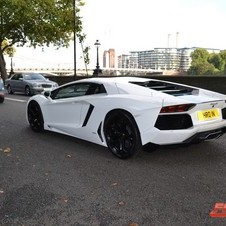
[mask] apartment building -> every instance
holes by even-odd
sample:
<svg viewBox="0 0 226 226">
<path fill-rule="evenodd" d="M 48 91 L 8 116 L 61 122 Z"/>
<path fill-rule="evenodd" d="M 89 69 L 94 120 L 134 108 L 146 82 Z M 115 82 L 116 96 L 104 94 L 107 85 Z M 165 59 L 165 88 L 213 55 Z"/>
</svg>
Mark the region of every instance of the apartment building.
<svg viewBox="0 0 226 226">
<path fill-rule="evenodd" d="M 118 67 L 121 68 L 135 68 L 159 70 L 174 70 L 187 71 L 191 65 L 191 54 L 194 50 L 198 48 L 199 47 L 194 47 L 192 48 L 154 48 L 153 50 L 139 51 L 134 51 L 127 55 L 122 55 L 118 57 Z M 211 53 L 216 52 L 214 53 L 218 53 L 221 51 L 218 49 L 208 49 L 207 47 L 207 51 Z"/>
<path fill-rule="evenodd" d="M 129 54 L 123 54 L 119 56 L 118 57 L 118 68 L 130 68 L 130 59 L 131 55 Z"/>
<path fill-rule="evenodd" d="M 105 50 L 103 54 L 103 67 L 106 68 L 115 68 L 115 50 L 113 49 L 108 49 L 110 50 Z"/>
</svg>

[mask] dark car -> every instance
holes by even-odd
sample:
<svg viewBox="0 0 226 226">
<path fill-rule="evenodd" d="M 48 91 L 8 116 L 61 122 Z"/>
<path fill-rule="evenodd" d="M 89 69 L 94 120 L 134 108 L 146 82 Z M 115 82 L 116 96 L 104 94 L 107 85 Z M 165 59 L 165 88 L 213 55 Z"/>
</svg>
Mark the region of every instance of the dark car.
<svg viewBox="0 0 226 226">
<path fill-rule="evenodd" d="M 51 91 L 57 87 L 58 87 L 58 84 L 55 82 L 51 81 L 47 79 L 42 75 L 38 73 L 25 72 L 23 73 L 16 73 L 10 78 L 6 80 L 6 87 L 9 94 L 13 94 L 15 92 L 22 92 L 29 96 L 33 94 L 40 94 L 46 91 Z"/>
<path fill-rule="evenodd" d="M 0 76 L 0 103 L 3 103 L 4 101 L 4 86 L 3 81 Z"/>
</svg>

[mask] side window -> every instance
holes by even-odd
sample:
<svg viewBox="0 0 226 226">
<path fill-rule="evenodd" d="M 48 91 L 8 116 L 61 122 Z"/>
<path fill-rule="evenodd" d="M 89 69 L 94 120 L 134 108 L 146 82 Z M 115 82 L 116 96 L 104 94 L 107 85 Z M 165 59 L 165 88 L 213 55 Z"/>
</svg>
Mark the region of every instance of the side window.
<svg viewBox="0 0 226 226">
<path fill-rule="evenodd" d="M 31 76 L 28 74 L 24 74 L 23 77 L 24 80 L 31 80 Z"/>
<path fill-rule="evenodd" d="M 20 80 L 18 79 L 23 77 L 22 76 L 21 74 L 15 74 L 12 78 L 12 80 Z"/>
<path fill-rule="evenodd" d="M 69 98 L 82 96 L 87 95 L 91 95 L 101 93 L 106 93 L 104 86 L 99 84 L 91 83 L 74 83 L 76 84 L 71 84 L 67 86 L 65 86 L 56 90 L 51 93 L 51 97 L 52 99 L 56 99 Z"/>
<path fill-rule="evenodd" d="M 55 91 L 51 93 L 51 98 L 54 99 L 58 99 L 67 98 L 74 97 L 78 96 L 76 94 L 76 90 L 74 85 L 69 85 L 71 86 L 66 86 L 56 90 Z"/>
<path fill-rule="evenodd" d="M 10 79 L 13 80 L 17 80 L 18 74 L 16 74 Z"/>
<path fill-rule="evenodd" d="M 95 94 L 106 93 L 106 91 L 103 85 L 101 84 L 99 84 L 91 83 L 88 90 L 87 89 L 86 95 L 91 95 Z"/>
</svg>

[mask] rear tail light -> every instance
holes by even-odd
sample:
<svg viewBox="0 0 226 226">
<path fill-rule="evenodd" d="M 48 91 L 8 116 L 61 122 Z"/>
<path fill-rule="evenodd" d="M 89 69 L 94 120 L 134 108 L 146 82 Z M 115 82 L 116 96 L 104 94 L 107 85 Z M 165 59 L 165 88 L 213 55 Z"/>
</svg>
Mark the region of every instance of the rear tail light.
<svg viewBox="0 0 226 226">
<path fill-rule="evenodd" d="M 174 105 L 170 106 L 162 107 L 160 113 L 175 113 L 182 112 L 186 112 L 191 109 L 196 105 L 194 104 L 183 104 L 181 105 Z"/>
</svg>

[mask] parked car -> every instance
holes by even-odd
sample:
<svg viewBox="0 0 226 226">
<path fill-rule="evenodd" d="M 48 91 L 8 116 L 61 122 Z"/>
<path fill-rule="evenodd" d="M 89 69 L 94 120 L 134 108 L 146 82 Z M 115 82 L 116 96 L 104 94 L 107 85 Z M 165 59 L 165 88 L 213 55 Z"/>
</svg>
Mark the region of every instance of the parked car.
<svg viewBox="0 0 226 226">
<path fill-rule="evenodd" d="M 90 78 L 79 80 L 60 86 L 48 94 L 47 92 L 43 95 L 36 95 L 30 98 L 27 103 L 26 116 L 32 130 L 39 132 L 45 130 L 52 131 L 72 136 L 92 142 L 100 145 L 107 146 L 114 155 L 123 159 L 128 158 L 139 152 L 143 148 L 152 150 L 162 145 L 181 145 L 195 143 L 218 138 L 226 132 L 226 95 L 190 86 L 165 81 L 135 77 L 126 77 L 104 78 Z"/>
<path fill-rule="evenodd" d="M 23 73 L 16 73 L 10 78 L 6 80 L 6 87 L 9 94 L 13 94 L 15 92 L 22 92 L 29 96 L 33 94 L 40 94 L 44 92 L 45 91 L 51 91 L 59 86 L 58 85 L 57 83 L 45 78 L 44 76 L 38 73 L 35 73 L 25 72 Z"/>
<path fill-rule="evenodd" d="M 3 103 L 4 101 L 4 84 L 2 79 L 0 76 L 0 103 Z"/>
</svg>

